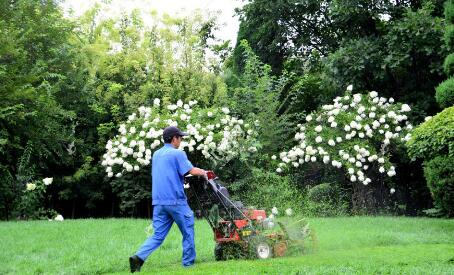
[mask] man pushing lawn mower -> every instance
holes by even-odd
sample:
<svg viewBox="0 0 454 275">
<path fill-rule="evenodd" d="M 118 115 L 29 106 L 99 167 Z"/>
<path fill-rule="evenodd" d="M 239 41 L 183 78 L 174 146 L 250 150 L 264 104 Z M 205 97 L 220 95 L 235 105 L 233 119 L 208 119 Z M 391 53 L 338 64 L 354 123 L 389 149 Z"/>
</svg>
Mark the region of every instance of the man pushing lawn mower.
<svg viewBox="0 0 454 275">
<path fill-rule="evenodd" d="M 223 260 L 241 258 L 268 259 L 268 258 L 284 256 L 288 248 L 290 239 L 289 232 L 281 222 L 277 222 L 277 228 L 271 218 L 267 218 L 265 210 L 244 207 L 240 201 L 232 201 L 227 190 L 220 182 L 213 172 L 193 167 L 184 151 L 178 150 L 181 142 L 181 137 L 187 135 L 174 126 L 165 128 L 163 135 L 165 145 L 153 154 L 152 163 L 152 197 L 154 209 L 153 214 L 153 221 L 154 235 L 147 239 L 137 253 L 129 258 L 131 272 L 139 271 L 148 256 L 161 245 L 174 222 L 178 225 L 183 237 L 183 253 L 182 262 L 183 266 L 190 266 L 194 264 L 196 255 L 194 243 L 194 215 L 189 205 L 184 189 L 184 184 L 191 186 L 188 192 L 189 200 L 193 206 L 197 208 L 208 222 L 213 231 L 216 244 L 214 254 L 216 260 Z M 303 227 L 293 232 L 297 233 L 295 239 L 305 240 L 297 234 L 307 232 L 307 227 Z M 291 243 L 295 243 L 292 239 Z"/>
<path fill-rule="evenodd" d="M 207 177 L 205 170 L 194 167 L 188 159 L 184 151 L 178 150 L 183 136 L 187 136 L 187 133 L 181 132 L 177 127 L 171 126 L 164 129 L 163 134 L 164 146 L 153 154 L 152 161 L 152 202 L 154 207 L 153 214 L 153 222 L 154 234 L 146 240 L 137 252 L 129 258 L 130 268 L 132 273 L 140 270 L 142 265 L 149 255 L 161 245 L 169 232 L 174 222 L 177 224 L 183 238 L 183 253 L 182 262 L 183 266 L 189 266 L 193 265 L 196 257 L 194 238 L 194 215 L 188 204 L 183 185 L 184 183 L 184 176 L 188 174 L 198 176 Z"/>
</svg>

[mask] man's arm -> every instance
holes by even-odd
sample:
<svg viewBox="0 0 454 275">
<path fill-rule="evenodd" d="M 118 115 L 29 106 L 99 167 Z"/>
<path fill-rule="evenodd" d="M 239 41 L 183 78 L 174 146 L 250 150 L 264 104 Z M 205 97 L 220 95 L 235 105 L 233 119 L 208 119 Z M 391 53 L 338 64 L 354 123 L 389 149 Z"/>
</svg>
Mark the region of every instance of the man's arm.
<svg viewBox="0 0 454 275">
<path fill-rule="evenodd" d="M 202 169 L 195 167 L 194 167 L 189 171 L 189 175 L 190 174 L 194 176 L 201 176 L 207 178 L 206 171 Z"/>
</svg>

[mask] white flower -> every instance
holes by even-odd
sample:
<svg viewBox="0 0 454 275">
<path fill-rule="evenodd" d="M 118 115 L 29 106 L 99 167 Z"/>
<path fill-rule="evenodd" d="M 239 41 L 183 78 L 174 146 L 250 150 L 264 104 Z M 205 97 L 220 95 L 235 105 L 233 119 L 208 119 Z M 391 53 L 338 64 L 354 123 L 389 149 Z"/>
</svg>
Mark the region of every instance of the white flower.
<svg viewBox="0 0 454 275">
<path fill-rule="evenodd" d="M 326 164 L 329 162 L 330 158 L 329 156 L 324 156 L 323 158 L 323 162 Z"/>
<path fill-rule="evenodd" d="M 425 121 L 427 121 L 431 119 L 433 117 L 431 116 L 427 116 L 429 117 L 425 117 Z"/>
<path fill-rule="evenodd" d="M 131 127 L 129 132 L 132 134 L 134 134 L 136 132 L 136 128 L 135 127 Z"/>
<path fill-rule="evenodd" d="M 288 216 L 292 216 L 293 212 L 291 208 L 289 208 L 285 210 L 286 215 Z"/>
<path fill-rule="evenodd" d="M 358 103 L 360 102 L 362 97 L 361 94 L 354 94 L 353 97 L 353 105 L 354 103 Z"/>
<path fill-rule="evenodd" d="M 350 132 L 351 128 L 349 125 L 345 125 L 344 130 L 348 132 L 349 130 Z"/>
<path fill-rule="evenodd" d="M 322 131 L 322 127 L 323 126 L 319 125 L 315 127 L 315 131 L 317 132 L 321 132 Z"/>
<path fill-rule="evenodd" d="M 64 219 L 62 215 L 58 214 L 54 219 L 54 220 L 59 221 L 63 221 Z"/>
<path fill-rule="evenodd" d="M 53 182 L 53 178 L 44 178 L 43 181 L 46 186 L 51 184 Z"/>
<path fill-rule="evenodd" d="M 282 171 L 282 169 L 281 168 L 277 168 L 276 171 L 277 173 L 281 173 Z"/>
<path fill-rule="evenodd" d="M 322 137 L 318 136 L 317 136 L 315 140 L 317 143 L 321 143 L 323 141 Z"/>
<path fill-rule="evenodd" d="M 212 117 L 213 115 L 213 113 L 212 112 L 208 112 L 207 115 L 208 117 Z"/>
<path fill-rule="evenodd" d="M 377 97 L 378 95 L 379 94 L 375 91 L 373 91 L 369 93 L 370 97 L 373 98 Z"/>
<path fill-rule="evenodd" d="M 342 143 L 342 138 L 340 137 L 336 137 L 336 142 L 340 143 L 341 141 Z"/>
<path fill-rule="evenodd" d="M 230 112 L 230 110 L 226 107 L 225 107 L 221 109 L 223 113 L 224 112 L 225 114 L 229 114 Z"/>
<path fill-rule="evenodd" d="M 160 104 L 160 99 L 159 98 L 155 98 L 153 102 L 154 106 L 159 106 Z"/>
<path fill-rule="evenodd" d="M 391 188 L 390 191 L 391 194 L 394 194 L 395 193 L 395 189 L 393 188 Z"/>
<path fill-rule="evenodd" d="M 384 167 L 380 167 L 379 170 L 380 173 L 384 173 L 385 172 L 385 168 Z"/>
<path fill-rule="evenodd" d="M 401 108 L 401 112 L 407 112 L 411 111 L 411 109 L 409 105 L 407 104 L 403 104 Z"/>
<path fill-rule="evenodd" d="M 387 139 L 391 139 L 393 135 L 393 133 L 389 132 L 388 130 L 385 134 L 385 138 Z"/>
<path fill-rule="evenodd" d="M 276 160 L 277 157 L 274 155 L 270 158 L 273 160 Z"/>
<path fill-rule="evenodd" d="M 355 175 L 351 175 L 350 180 L 352 182 L 356 182 L 356 176 Z"/>
<path fill-rule="evenodd" d="M 31 183 L 27 183 L 26 186 L 26 190 L 31 191 L 36 189 L 36 184 Z"/>
<path fill-rule="evenodd" d="M 331 139 L 328 141 L 329 146 L 330 145 L 331 146 L 335 146 L 335 141 Z"/>
<path fill-rule="evenodd" d="M 350 84 L 347 88 L 346 90 L 351 92 L 353 89 L 353 85 Z"/>
<path fill-rule="evenodd" d="M 365 109 L 365 107 L 364 106 L 360 106 L 357 111 L 360 115 L 361 114 L 364 113 Z"/>
<path fill-rule="evenodd" d="M 272 210 L 271 209 L 273 215 L 278 215 L 278 209 L 275 207 L 273 207 Z"/>
<path fill-rule="evenodd" d="M 312 120 L 312 116 L 310 115 L 309 114 L 306 118 L 306 121 L 309 122 Z"/>
<path fill-rule="evenodd" d="M 395 174 L 396 176 L 396 172 L 393 170 L 391 170 L 387 172 L 387 175 L 390 177 L 394 176 Z"/>
<path fill-rule="evenodd" d="M 167 108 L 168 110 L 173 111 L 177 109 L 178 107 L 176 105 L 170 104 L 172 105 L 168 105 Z"/>
</svg>

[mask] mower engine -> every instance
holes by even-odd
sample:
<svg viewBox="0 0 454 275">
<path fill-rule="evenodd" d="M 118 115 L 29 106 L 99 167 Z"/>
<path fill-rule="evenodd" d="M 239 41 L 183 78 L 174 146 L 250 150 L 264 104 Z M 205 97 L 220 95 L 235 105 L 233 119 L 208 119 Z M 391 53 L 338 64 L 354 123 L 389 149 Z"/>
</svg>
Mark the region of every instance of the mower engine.
<svg viewBox="0 0 454 275">
<path fill-rule="evenodd" d="M 211 170 L 208 174 L 208 181 L 201 177 L 189 176 L 185 178 L 185 185 L 190 187 L 186 191 L 191 208 L 198 210 L 201 214 L 209 223 L 213 231 L 216 243 L 215 250 L 215 256 L 216 260 L 225 260 L 233 258 L 255 258 L 262 259 L 283 256 L 287 250 L 288 244 L 288 235 L 284 227 L 281 223 L 274 224 L 272 220 L 268 219 L 265 210 L 253 209 L 245 207 L 240 201 L 233 201 L 231 200 L 227 189 L 223 186 L 214 173 Z"/>
</svg>

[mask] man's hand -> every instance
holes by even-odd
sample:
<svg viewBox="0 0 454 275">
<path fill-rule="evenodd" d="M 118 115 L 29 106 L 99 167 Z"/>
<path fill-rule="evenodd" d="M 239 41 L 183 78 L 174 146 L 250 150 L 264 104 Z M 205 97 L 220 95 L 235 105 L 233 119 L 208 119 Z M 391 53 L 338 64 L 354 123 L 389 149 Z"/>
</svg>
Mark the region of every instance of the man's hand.
<svg viewBox="0 0 454 275">
<path fill-rule="evenodd" d="M 196 176 L 200 176 L 205 178 L 205 180 L 208 180 L 207 172 L 205 170 L 195 167 L 193 168 L 189 171 L 189 174 Z"/>
</svg>

